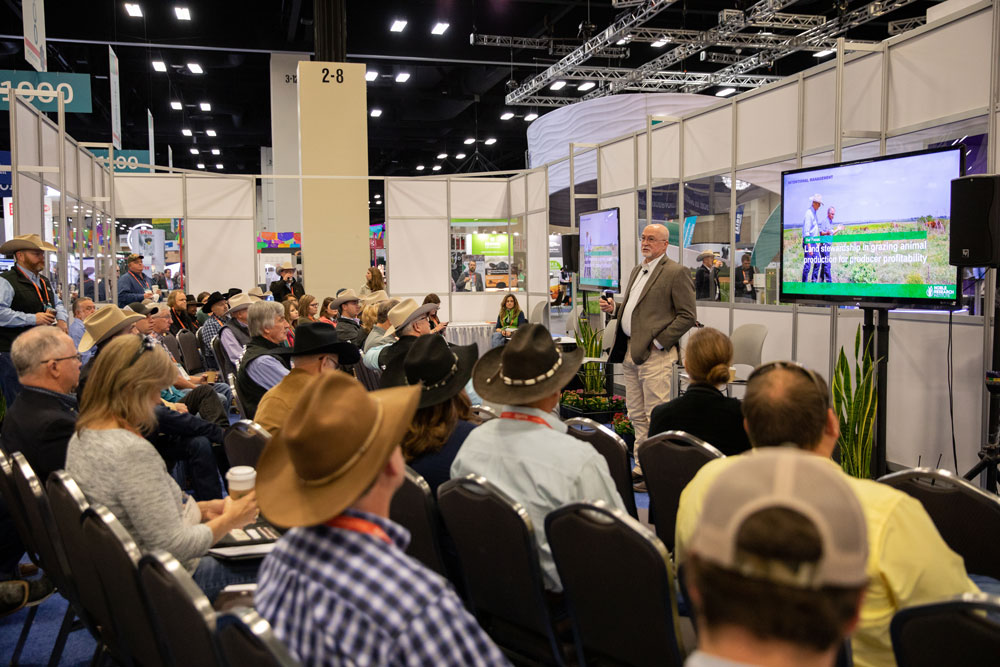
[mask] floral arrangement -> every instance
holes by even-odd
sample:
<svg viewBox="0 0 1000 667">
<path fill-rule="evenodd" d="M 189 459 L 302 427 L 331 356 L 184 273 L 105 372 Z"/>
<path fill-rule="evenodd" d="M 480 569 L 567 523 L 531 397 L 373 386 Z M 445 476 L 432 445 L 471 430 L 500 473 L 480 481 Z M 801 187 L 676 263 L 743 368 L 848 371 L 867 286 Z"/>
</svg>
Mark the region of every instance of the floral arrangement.
<svg viewBox="0 0 1000 667">
<path fill-rule="evenodd" d="M 621 412 L 614 414 L 612 424 L 614 431 L 619 435 L 634 435 L 635 432 L 633 424 L 626 414 Z"/>
<path fill-rule="evenodd" d="M 585 411 L 591 412 L 606 411 L 620 411 L 625 409 L 625 400 L 623 396 L 617 395 L 608 396 L 587 394 L 584 389 L 578 389 L 573 391 L 568 390 L 562 392 L 560 403 L 565 406 L 572 407 Z"/>
</svg>

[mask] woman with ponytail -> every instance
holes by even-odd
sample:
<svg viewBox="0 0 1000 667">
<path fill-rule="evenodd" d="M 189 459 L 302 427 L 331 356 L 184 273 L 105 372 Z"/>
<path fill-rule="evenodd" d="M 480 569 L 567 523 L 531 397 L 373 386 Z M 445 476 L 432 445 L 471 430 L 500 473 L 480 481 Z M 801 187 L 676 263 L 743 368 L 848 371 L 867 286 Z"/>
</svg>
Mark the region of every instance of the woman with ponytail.
<svg viewBox="0 0 1000 667">
<path fill-rule="evenodd" d="M 651 413 L 649 436 L 671 430 L 681 430 L 704 440 L 726 455 L 737 454 L 750 449 L 750 442 L 744 429 L 740 400 L 726 396 L 720 389 L 728 383 L 730 376 L 729 370 L 733 355 L 733 346 L 729 338 L 719 330 L 707 327 L 696 330 L 689 338 L 684 352 L 684 365 L 691 382 L 685 394 L 657 407 Z"/>
</svg>

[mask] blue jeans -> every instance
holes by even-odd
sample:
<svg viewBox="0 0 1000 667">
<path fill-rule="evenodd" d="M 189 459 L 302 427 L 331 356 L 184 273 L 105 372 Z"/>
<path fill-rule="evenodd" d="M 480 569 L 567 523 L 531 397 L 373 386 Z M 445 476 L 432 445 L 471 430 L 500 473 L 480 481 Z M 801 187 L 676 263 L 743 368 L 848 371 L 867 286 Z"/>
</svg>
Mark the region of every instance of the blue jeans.
<svg viewBox="0 0 1000 667">
<path fill-rule="evenodd" d="M 211 441 L 205 436 L 164 436 L 158 434 L 150 439 L 155 448 L 168 463 L 168 468 L 172 468 L 175 462 L 182 461 L 186 464 L 194 498 L 199 501 L 216 499 L 224 497 L 224 489 Z M 183 489 L 185 480 L 181 479 L 177 481 Z"/>
<path fill-rule="evenodd" d="M 494 331 L 491 337 L 491 348 L 495 348 L 500 347 L 506 344 L 509 339 L 498 332 Z"/>
<path fill-rule="evenodd" d="M 228 585 L 237 584 L 256 583 L 258 576 L 258 570 L 263 559 L 251 559 L 223 561 L 206 554 L 201 560 L 194 573 L 193 578 L 209 600 L 214 602 L 222 590 Z"/>
<path fill-rule="evenodd" d="M 985 575 L 969 574 L 970 579 L 982 592 L 992 596 L 1000 596 L 1000 581 L 994 578 Z M 991 612 L 987 615 L 994 621 L 1000 621 L 1000 617 L 996 614 Z"/>
</svg>

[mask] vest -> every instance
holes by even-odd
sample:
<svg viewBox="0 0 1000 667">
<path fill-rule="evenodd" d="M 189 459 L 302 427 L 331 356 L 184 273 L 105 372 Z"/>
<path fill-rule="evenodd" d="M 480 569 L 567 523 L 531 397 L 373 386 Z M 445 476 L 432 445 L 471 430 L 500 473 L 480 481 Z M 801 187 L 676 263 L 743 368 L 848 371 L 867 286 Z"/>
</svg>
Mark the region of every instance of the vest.
<svg viewBox="0 0 1000 667">
<path fill-rule="evenodd" d="M 242 357 L 236 379 L 236 386 L 239 398 L 243 405 L 249 419 L 253 419 L 260 401 L 267 389 L 254 382 L 247 372 L 250 363 L 259 357 L 267 355 L 271 355 L 278 359 L 286 368 L 290 368 L 290 358 L 286 355 L 278 355 L 273 353 L 281 347 L 260 336 L 251 337 Z"/>
<path fill-rule="evenodd" d="M 12 286 L 14 294 L 9 306 L 11 310 L 31 315 L 43 311 L 48 307 L 54 308 L 54 295 L 50 283 L 41 276 L 42 285 L 38 288 L 16 267 L 0 274 Z M 15 338 L 21 333 L 31 328 L 34 325 L 25 327 L 0 327 L 0 353 L 8 353 Z M 39 298 L 39 291 L 48 302 L 44 303 Z"/>
<path fill-rule="evenodd" d="M 380 388 L 385 388 L 406 385 L 404 363 L 408 353 L 417 340 L 417 336 L 401 336 L 398 341 L 384 349 L 379 355 L 378 361 L 382 371 L 380 382 Z"/>
<path fill-rule="evenodd" d="M 223 328 L 229 330 L 235 337 L 237 341 L 241 346 L 246 347 L 249 343 L 251 339 L 248 330 L 241 326 L 231 319 L 230 321 L 225 324 Z"/>
</svg>

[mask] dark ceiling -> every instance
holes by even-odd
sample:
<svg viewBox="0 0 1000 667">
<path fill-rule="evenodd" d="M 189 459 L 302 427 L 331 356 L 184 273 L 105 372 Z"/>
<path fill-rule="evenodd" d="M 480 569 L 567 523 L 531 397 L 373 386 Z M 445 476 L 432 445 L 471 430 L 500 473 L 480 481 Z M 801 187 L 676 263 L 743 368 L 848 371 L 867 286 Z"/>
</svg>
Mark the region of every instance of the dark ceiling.
<svg viewBox="0 0 1000 667">
<path fill-rule="evenodd" d="M 67 115 L 67 132 L 81 141 L 109 141 L 110 127 L 107 43 L 113 45 L 120 59 L 124 149 L 147 147 L 146 108 L 151 109 L 155 119 L 156 164 L 167 164 L 167 145 L 172 145 L 175 166 L 194 169 L 199 158 L 190 154 L 190 147 L 219 148 L 226 173 L 260 173 L 260 147 L 271 145 L 269 97 L 269 53 L 275 51 L 311 53 L 313 46 L 313 0 L 137 0 L 145 16 L 130 18 L 121 1 L 49 0 L 46 4 L 49 70 L 92 74 L 93 113 Z M 589 20 L 600 32 L 621 10 L 612 9 L 610 0 L 439 0 L 375 1 L 349 0 L 347 17 L 348 59 L 384 73 L 406 71 L 412 78 L 402 85 L 387 77 L 368 84 L 369 108 L 382 108 L 383 116 L 369 119 L 369 170 L 374 175 L 414 175 L 416 165 L 442 163 L 442 173 L 483 169 L 483 165 L 514 170 L 525 166 L 527 107 L 506 109 L 504 99 L 508 80 L 522 82 L 558 59 L 545 52 L 469 45 L 470 32 L 577 40 L 580 24 Z M 753 1 L 680 0 L 649 23 L 649 27 L 707 29 L 717 25 L 719 10 L 750 7 Z M 4 0 L 0 5 L 0 69 L 30 70 L 22 55 L 20 1 Z M 886 38 L 888 21 L 924 14 L 934 2 L 923 0 L 849 32 L 847 38 L 877 40 Z M 783 11 L 834 17 L 838 11 L 864 6 L 870 0 L 801 0 Z M 497 138 L 493 146 L 478 145 L 486 162 L 435 159 L 438 153 L 463 153 L 463 139 L 472 136 Z M 808 51 L 779 60 L 770 69 L 754 73 L 788 75 L 817 64 Z M 633 44 L 627 61 L 591 60 L 594 65 L 638 66 L 659 54 L 647 44 Z M 676 68 L 709 72 L 720 67 L 691 58 Z M 432 36 L 429 30 L 439 20 L 451 24 L 443 36 Z M 396 17 L 409 21 L 402 34 L 388 31 Z M 192 21 L 179 21 L 173 6 L 189 7 Z M 194 60 L 203 66 L 203 75 L 191 74 L 183 65 Z M 167 62 L 168 72 L 153 71 L 152 60 Z M 199 133 L 210 126 L 219 134 L 212 140 Z M 508 109 L 519 115 L 506 122 L 499 118 Z M 194 138 L 181 136 L 183 126 L 196 130 Z M 211 112 L 200 111 L 199 102 L 211 102 Z M 170 101 L 182 101 L 183 110 L 172 110 Z M 9 131 L 4 130 L 0 145 L 8 144 Z M 569 87 L 560 94 L 581 95 Z"/>
</svg>

